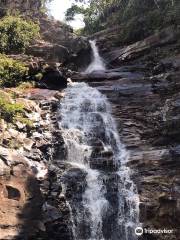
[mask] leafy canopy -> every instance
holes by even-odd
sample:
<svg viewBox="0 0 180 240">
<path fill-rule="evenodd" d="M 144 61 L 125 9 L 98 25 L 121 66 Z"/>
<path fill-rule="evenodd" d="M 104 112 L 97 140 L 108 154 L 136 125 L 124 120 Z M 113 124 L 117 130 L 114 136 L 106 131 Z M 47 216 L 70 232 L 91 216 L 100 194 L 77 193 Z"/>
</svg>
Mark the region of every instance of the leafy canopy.
<svg viewBox="0 0 180 240">
<path fill-rule="evenodd" d="M 0 20 L 0 52 L 8 54 L 13 53 L 20 53 L 25 51 L 25 50 L 33 39 L 39 36 L 39 26 L 31 21 L 29 21 L 25 20 L 18 16 L 7 16 Z"/>
<path fill-rule="evenodd" d="M 147 31 L 147 35 L 149 29 L 151 30 L 158 29 L 165 27 L 171 24 L 179 24 L 180 20 L 180 14 L 178 14 L 180 7 L 180 0 L 74 0 L 72 7 L 67 10 L 66 15 L 66 21 L 73 20 L 75 15 L 81 13 L 84 17 L 85 28 L 83 29 L 83 33 L 91 34 L 106 28 L 111 27 L 115 25 L 121 25 L 123 29 L 128 30 L 127 24 L 130 26 L 132 31 L 136 31 L 138 36 L 139 32 L 136 29 L 141 27 L 138 25 L 143 23 L 144 31 L 148 30 Z M 85 3 L 80 8 L 78 3 Z M 142 19 L 141 23 L 140 24 L 139 19 Z"/>
</svg>

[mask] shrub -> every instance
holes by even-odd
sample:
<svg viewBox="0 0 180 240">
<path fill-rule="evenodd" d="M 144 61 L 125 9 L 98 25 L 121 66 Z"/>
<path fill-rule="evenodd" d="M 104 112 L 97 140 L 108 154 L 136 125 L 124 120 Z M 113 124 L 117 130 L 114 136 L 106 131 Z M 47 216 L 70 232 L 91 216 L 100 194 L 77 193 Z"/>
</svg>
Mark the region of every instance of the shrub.
<svg viewBox="0 0 180 240">
<path fill-rule="evenodd" d="M 7 97 L 6 98 L 4 94 L 0 93 L 0 118 L 1 118 L 8 122 L 13 122 L 15 117 L 19 115 L 17 114 L 23 114 L 24 110 L 24 106 L 22 104 L 14 103 L 9 99 Z"/>
<path fill-rule="evenodd" d="M 27 73 L 28 69 L 24 64 L 19 61 L 15 60 L 4 55 L 0 54 L 0 87 L 14 87 L 18 85 L 19 83 L 23 81 L 24 77 Z"/>
<path fill-rule="evenodd" d="M 25 127 L 32 128 L 33 126 L 33 121 L 28 118 L 26 114 L 26 106 L 22 103 L 15 102 L 12 98 L 10 94 L 1 90 L 0 91 L 0 120 L 3 119 L 8 123 L 10 123 L 15 124 L 17 121 L 25 125 L 27 126 Z"/>
<path fill-rule="evenodd" d="M 19 53 L 24 52 L 26 48 L 35 37 L 38 37 L 39 33 L 39 26 L 31 21 L 27 21 L 22 19 L 21 17 L 13 16 L 5 16 L 0 22 L 0 52 L 9 54 L 10 53 Z"/>
</svg>

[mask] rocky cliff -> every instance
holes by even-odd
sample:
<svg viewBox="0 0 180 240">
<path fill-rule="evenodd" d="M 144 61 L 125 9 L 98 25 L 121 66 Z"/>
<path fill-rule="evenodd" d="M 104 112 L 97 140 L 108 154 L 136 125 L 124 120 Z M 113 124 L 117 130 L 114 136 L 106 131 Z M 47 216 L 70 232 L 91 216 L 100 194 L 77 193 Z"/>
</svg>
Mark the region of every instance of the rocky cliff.
<svg viewBox="0 0 180 240">
<path fill-rule="evenodd" d="M 2 89 L 0 91 L 0 193 L 1 200 L 0 207 L 0 239 L 51 239 L 59 239 L 60 234 L 63 239 L 72 239 L 72 234 L 69 208 L 65 198 L 60 195 L 62 188 L 58 178 L 68 166 L 64 165 L 57 169 L 55 159 L 63 144 L 58 128 L 57 121 L 57 110 L 61 96 L 60 91 L 51 91 L 40 89 L 31 89 L 32 85 L 29 89 L 24 88 Z M 51 79 L 59 80 L 57 88 L 62 88 L 62 80 L 64 80 L 63 85 L 67 85 L 67 81 L 61 74 L 58 68 L 60 65 L 64 75 L 68 74 L 67 66 L 72 64 L 75 59 L 84 52 L 90 53 L 89 45 L 87 39 L 75 35 L 70 27 L 63 23 L 49 18 L 46 14 L 42 13 L 42 1 L 0 1 L 0 17 L 4 17 L 8 13 L 12 15 L 19 13 L 26 19 L 32 19 L 39 23 L 40 27 L 40 34 L 39 38 L 34 40 L 24 54 L 13 54 L 9 57 L 22 61 L 29 67 L 29 77 L 38 73 L 43 72 L 43 67 L 48 65 L 49 69 L 48 78 L 46 74 L 46 80 L 52 83 Z M 23 110 L 23 115 L 22 119 L 14 121 L 12 116 L 10 121 L 8 112 L 11 110 L 15 116 L 18 106 Z M 5 119 L 2 112 L 4 109 L 4 103 L 7 104 L 7 112 L 8 117 Z M 62 68 L 63 64 L 67 68 Z"/>
<path fill-rule="evenodd" d="M 19 13 L 28 16 L 38 16 L 38 13 L 39 15 L 43 6 L 43 1 L 39 0 L 30 0 L 32 1 L 26 0 L 14 0 L 16 1 L 8 0 L 2 0 L 0 4 L 0 16 L 3 16 L 7 14 L 5 13 L 14 14 Z"/>
<path fill-rule="evenodd" d="M 125 47 L 117 47 L 115 40 L 117 37 L 114 30 L 112 39 L 106 37 L 106 31 L 96 35 L 103 54 L 110 69 L 103 73 L 99 72 L 74 76 L 74 80 L 88 81 L 91 86 L 95 87 L 107 96 L 112 105 L 114 115 L 119 126 L 119 133 L 123 142 L 130 153 L 130 156 L 128 165 L 134 172 L 132 176 L 137 185 L 140 198 L 140 221 L 146 229 L 171 229 L 173 233 L 169 234 L 147 234 L 143 235 L 142 239 L 179 239 L 180 230 L 179 227 L 179 218 L 180 214 L 179 201 L 180 196 L 179 185 L 180 181 L 179 174 L 180 170 L 179 159 L 179 132 L 178 128 L 179 124 L 179 74 L 180 66 L 178 33 L 177 29 L 171 27 L 162 31 L 158 34 L 153 35 L 144 40 Z M 108 51 L 102 44 L 109 42 Z"/>
<path fill-rule="evenodd" d="M 1 221 L 0 228 L 0 239 L 51 239 L 49 238 L 58 239 L 59 234 L 65 239 L 71 239 L 72 234 L 69 208 L 64 197 L 59 196 L 62 190 L 61 184 L 57 178 L 58 174 L 62 173 L 67 166 L 62 164 L 62 168 L 57 168 L 55 158 L 62 148 L 61 136 L 59 132 L 56 119 L 57 109 L 60 99 L 64 96 L 58 91 L 34 89 L 28 92 L 28 100 L 27 97 L 27 92 L 22 93 L 14 90 L 17 96 L 16 100 L 26 105 L 26 114 L 31 121 L 31 125 L 23 124 L 17 121 L 15 124 L 8 124 L 2 120 L 0 124 L 0 137 L 1 141 L 0 150 L 0 186 L 1 192 L 0 217 Z"/>
<path fill-rule="evenodd" d="M 128 165 L 133 172 L 131 176 L 137 187 L 140 199 L 140 221 L 145 229 L 170 229 L 172 234 L 144 234 L 140 239 L 155 240 L 169 239 L 176 240 L 179 236 L 179 218 L 180 214 L 179 201 L 180 194 L 179 187 L 179 133 L 178 129 L 179 119 L 179 74 L 180 68 L 177 35 L 176 29 L 170 28 L 137 43 L 125 47 L 113 48 L 103 53 L 111 69 L 101 72 L 96 72 L 89 74 L 80 74 L 72 76 L 74 81 L 85 81 L 107 96 L 112 105 L 112 112 L 118 125 L 119 134 L 122 140 L 130 154 Z M 37 128 L 30 152 L 26 152 L 26 157 L 36 162 L 43 158 L 48 170 L 48 174 L 40 180 L 31 173 L 35 182 L 32 184 L 33 189 L 27 188 L 28 179 L 24 173 L 21 181 L 15 174 L 16 168 L 19 174 L 19 166 L 23 169 L 24 164 L 21 160 L 19 165 L 8 175 L 4 171 L 4 177 L 11 176 L 9 181 L 3 180 L 2 188 L 4 192 L 2 210 L 8 205 L 11 213 L 5 211 L 6 217 L 15 214 L 14 223 L 3 223 L 4 228 L 8 229 L 7 233 L 18 236 L 17 239 L 21 239 L 25 236 L 29 239 L 60 239 L 72 239 L 72 219 L 68 201 L 79 198 L 84 190 L 84 173 L 64 162 L 67 153 L 62 136 L 62 132 L 58 130 L 57 122 L 61 119 L 56 109 L 59 100 L 55 101 L 49 111 L 49 107 L 52 103 L 51 97 L 45 100 L 41 92 L 37 91 L 32 99 L 40 99 L 41 113 L 43 118 L 49 114 L 51 121 L 55 123 L 49 126 L 43 125 Z M 114 167 L 111 160 L 111 155 L 105 155 L 102 162 L 93 161 L 93 168 L 111 172 Z M 114 190 L 117 186 L 111 177 L 106 183 L 112 194 L 107 197 L 113 202 Z M 36 196 L 29 198 L 20 197 L 21 189 L 29 194 L 35 191 Z M 63 181 L 68 181 L 68 191 L 64 195 Z M 31 220 L 32 213 L 37 208 L 42 210 Z M 29 213 L 24 218 L 18 217 L 24 212 L 30 207 Z M 2 164 L 9 160 L 5 152 L 2 159 Z M 58 96 L 56 92 L 50 91 L 44 95 Z M 17 203 L 20 207 L 18 216 L 16 206 L 11 203 Z M 33 232 L 29 233 L 29 228 L 27 223 L 31 223 Z M 38 206 L 34 205 L 33 198 L 38 200 Z M 7 172 L 11 170 L 6 165 Z M 18 226 L 23 230 L 18 232 Z M 50 155 L 43 154 L 51 151 Z M 3 239 L 12 239 L 6 236 Z M 16 181 L 20 181 L 18 186 Z"/>
<path fill-rule="evenodd" d="M 97 42 L 108 67 L 107 71 L 88 74 L 72 74 L 73 81 L 84 81 L 104 94 L 112 104 L 112 113 L 118 125 L 118 131 L 122 141 L 130 154 L 128 165 L 132 171 L 131 177 L 136 184 L 140 200 L 140 221 L 146 229 L 167 229 L 172 230 L 171 234 L 146 234 L 140 239 L 147 240 L 178 240 L 180 233 L 180 201 L 180 173 L 180 140 L 179 134 L 180 110 L 180 83 L 179 79 L 180 67 L 180 54 L 179 29 L 171 26 L 143 40 L 127 46 L 119 46 L 118 42 L 119 32 L 118 27 L 101 32 L 93 36 L 97 38 Z M 85 186 L 84 182 L 85 176 L 84 172 L 64 161 L 67 154 L 61 130 L 58 125 L 61 120 L 61 114 L 58 110 L 59 104 L 64 96 L 61 92 L 52 90 L 32 89 L 21 91 L 4 89 L 2 94 L 7 94 L 13 103 L 13 96 L 24 106 L 26 118 L 30 118 L 32 122 L 18 122 L 9 124 L 2 120 L 0 124 L 0 209 L 0 239 L 26 239 L 31 240 L 36 239 L 62 239 L 73 240 L 73 235 L 72 211 L 69 202 L 81 198 Z M 44 15 L 39 18 L 42 38 L 34 41 L 24 56 L 13 56 L 16 58 L 39 61 L 50 63 L 76 64 L 81 63 L 89 52 L 89 46 L 86 39 L 75 36 L 69 27 L 57 21 L 51 20 Z M 101 152 L 102 143 L 92 141 L 96 147 L 94 153 L 98 159 L 92 157 L 92 167 L 107 172 L 113 172 L 117 166 L 113 165 L 111 152 Z M 106 179 L 106 184 L 110 194 L 107 197 L 114 207 L 116 205 L 117 179 L 113 176 Z M 25 1 L 22 11 L 33 8 L 40 9 L 39 1 Z M 13 9 L 18 7 L 19 2 L 3 1 L 1 9 L 5 9 L 6 5 Z M 113 219 L 116 213 L 112 211 L 112 215 L 105 221 L 104 232 L 108 236 L 107 226 L 113 227 L 109 219 Z M 68 181 L 68 190 L 65 194 L 63 181 Z"/>
</svg>

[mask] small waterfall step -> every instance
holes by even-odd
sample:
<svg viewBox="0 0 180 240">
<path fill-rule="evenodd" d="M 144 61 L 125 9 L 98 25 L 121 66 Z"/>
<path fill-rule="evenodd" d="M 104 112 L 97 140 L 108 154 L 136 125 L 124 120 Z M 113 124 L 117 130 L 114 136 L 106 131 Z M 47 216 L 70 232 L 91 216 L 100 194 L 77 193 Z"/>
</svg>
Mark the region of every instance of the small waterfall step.
<svg viewBox="0 0 180 240">
<path fill-rule="evenodd" d="M 93 57 L 92 62 L 88 67 L 85 72 L 87 74 L 92 73 L 94 71 L 105 71 L 106 67 L 105 68 L 105 64 L 99 53 L 98 47 L 96 45 L 96 40 L 91 40 L 89 41 L 90 43 L 93 54 Z"/>
</svg>

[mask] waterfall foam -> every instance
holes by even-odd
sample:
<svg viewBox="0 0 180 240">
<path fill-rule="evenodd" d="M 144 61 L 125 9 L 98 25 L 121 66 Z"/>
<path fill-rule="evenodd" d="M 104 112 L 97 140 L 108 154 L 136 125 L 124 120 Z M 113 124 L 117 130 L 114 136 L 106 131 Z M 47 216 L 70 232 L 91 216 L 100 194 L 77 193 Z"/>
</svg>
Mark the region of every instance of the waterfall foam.
<svg viewBox="0 0 180 240">
<path fill-rule="evenodd" d="M 93 60 L 92 62 L 88 67 L 85 72 L 86 73 L 90 73 L 94 71 L 105 71 L 106 67 L 105 68 L 105 64 L 99 53 L 98 49 L 96 45 L 96 41 L 95 40 L 91 40 L 89 41 L 90 43 L 93 54 Z"/>
<path fill-rule="evenodd" d="M 91 87 L 84 83 L 74 83 L 65 90 L 65 96 L 61 103 L 60 110 L 61 120 L 59 123 L 66 146 L 67 150 L 67 161 L 77 168 L 84 172 L 86 176 L 85 178 L 84 189 L 82 193 L 82 198 L 76 198 L 70 202 L 72 213 L 75 236 L 76 240 L 101 240 L 106 239 L 119 240 L 132 240 L 136 239 L 134 232 L 135 227 L 138 226 L 138 217 L 139 201 L 137 191 L 133 182 L 130 178 L 131 173 L 126 164 L 128 160 L 128 153 L 121 142 L 119 136 L 116 125 L 111 112 L 111 107 L 106 97 L 100 93 L 97 89 Z M 111 184 L 107 183 L 110 178 L 114 178 L 113 188 L 118 189 L 113 192 L 114 198 L 111 202 L 110 189 L 112 188 Z M 113 164 L 113 171 L 105 170 L 103 164 L 108 162 Z M 103 161 L 102 167 L 99 165 Z M 110 237 L 107 235 L 111 233 Z M 109 233 L 107 233 L 109 227 Z"/>
</svg>

